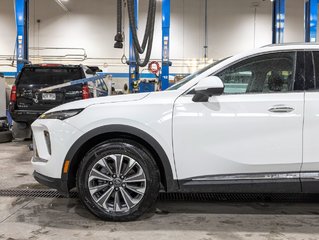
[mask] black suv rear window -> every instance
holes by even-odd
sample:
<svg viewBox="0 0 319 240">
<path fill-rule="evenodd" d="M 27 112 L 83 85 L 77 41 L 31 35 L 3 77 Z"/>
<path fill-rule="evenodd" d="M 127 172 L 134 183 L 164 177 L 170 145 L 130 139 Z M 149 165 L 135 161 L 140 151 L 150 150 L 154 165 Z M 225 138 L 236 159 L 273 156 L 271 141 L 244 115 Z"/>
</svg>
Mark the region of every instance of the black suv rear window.
<svg viewBox="0 0 319 240">
<path fill-rule="evenodd" d="M 55 85 L 65 83 L 73 80 L 77 80 L 83 78 L 82 74 L 82 70 L 79 68 L 25 68 L 21 73 L 21 75 L 19 79 L 19 84 L 30 84 L 51 85 Z"/>
</svg>

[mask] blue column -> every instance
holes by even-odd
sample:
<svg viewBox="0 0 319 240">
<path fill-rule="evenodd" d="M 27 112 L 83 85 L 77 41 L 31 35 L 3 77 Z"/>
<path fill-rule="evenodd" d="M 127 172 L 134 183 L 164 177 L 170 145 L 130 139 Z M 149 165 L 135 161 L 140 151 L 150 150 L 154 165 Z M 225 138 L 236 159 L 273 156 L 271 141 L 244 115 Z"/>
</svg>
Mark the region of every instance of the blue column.
<svg viewBox="0 0 319 240">
<path fill-rule="evenodd" d="M 169 52 L 170 48 L 170 0 L 162 0 L 162 69 L 161 78 L 162 90 L 168 89 L 169 85 L 169 66 L 171 65 L 170 60 L 170 56 Z"/>
<path fill-rule="evenodd" d="M 29 17 L 28 19 L 29 13 L 29 0 L 15 0 L 15 11 L 16 21 L 17 35 L 16 44 L 17 70 L 18 74 L 20 72 L 22 68 L 28 60 L 28 33 Z"/>
<path fill-rule="evenodd" d="M 134 81 L 139 80 L 139 68 L 136 63 L 136 61 L 133 44 L 133 40 L 131 28 L 130 27 L 129 46 L 129 89 L 131 93 L 133 90 L 133 85 Z M 134 0 L 135 10 L 134 8 L 136 19 L 136 26 L 138 26 L 138 0 Z"/>
<path fill-rule="evenodd" d="M 284 41 L 285 13 L 285 0 L 274 0 L 273 3 L 273 32 L 272 43 L 275 44 L 283 43 Z"/>
<path fill-rule="evenodd" d="M 305 41 L 308 42 L 316 42 L 317 40 L 317 33 L 318 13 L 318 0 L 307 0 L 305 4 Z"/>
</svg>

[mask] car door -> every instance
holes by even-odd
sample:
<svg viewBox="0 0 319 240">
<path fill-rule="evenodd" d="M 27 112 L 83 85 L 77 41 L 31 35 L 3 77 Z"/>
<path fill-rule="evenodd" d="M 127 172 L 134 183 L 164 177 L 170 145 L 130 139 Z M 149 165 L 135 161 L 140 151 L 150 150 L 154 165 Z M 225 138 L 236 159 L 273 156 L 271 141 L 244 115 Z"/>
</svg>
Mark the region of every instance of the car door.
<svg viewBox="0 0 319 240">
<path fill-rule="evenodd" d="M 319 158 L 318 154 L 319 140 L 319 51 L 310 51 L 305 53 L 306 65 L 305 63 L 306 68 L 305 69 L 306 73 L 305 75 L 306 79 L 305 100 L 305 110 L 303 140 L 304 149 L 303 152 L 303 161 L 301 171 L 301 180 L 304 192 L 318 192 L 319 166 Z"/>
<path fill-rule="evenodd" d="M 208 181 L 230 179 L 234 180 L 253 179 L 274 179 L 291 178 L 299 182 L 299 175 L 302 159 L 302 135 L 304 100 L 302 68 L 302 56 L 296 52 L 281 52 L 277 53 L 269 53 L 251 57 L 235 63 L 219 71 L 213 75 L 220 77 L 226 87 L 223 95 L 210 97 L 209 102 L 204 103 L 192 102 L 193 94 L 191 90 L 178 98 L 174 106 L 173 129 L 173 143 L 177 173 L 180 180 L 191 181 L 200 181 L 204 184 Z"/>
</svg>

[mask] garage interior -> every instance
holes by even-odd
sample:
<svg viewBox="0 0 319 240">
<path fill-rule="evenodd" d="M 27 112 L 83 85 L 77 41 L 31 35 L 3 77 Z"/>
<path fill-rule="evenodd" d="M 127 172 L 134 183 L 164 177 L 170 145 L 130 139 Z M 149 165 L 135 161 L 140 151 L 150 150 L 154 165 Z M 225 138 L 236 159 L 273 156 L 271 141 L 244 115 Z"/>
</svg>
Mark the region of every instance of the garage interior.
<svg viewBox="0 0 319 240">
<path fill-rule="evenodd" d="M 117 0 L 1 0 L 0 5 L 0 97 L 0 118 L 7 133 L 13 124 L 8 108 L 11 89 L 19 72 L 27 64 L 53 64 L 96 66 L 100 71 L 98 79 L 105 79 L 108 95 L 116 95 L 164 90 L 195 71 L 215 62 L 244 51 L 262 47 L 271 44 L 317 42 L 317 28 L 318 0 L 157 0 L 153 45 L 149 61 L 142 67 L 137 67 L 135 60 L 126 0 L 123 4 L 120 30 L 123 48 L 115 48 L 114 36 L 118 33 Z M 68 199 L 56 191 L 42 185 L 35 181 L 32 175 L 33 169 L 30 161 L 33 155 L 31 138 L 22 139 L 9 137 L 8 142 L 0 144 L 0 238 L 5 240 L 66 238 L 73 239 L 157 239 L 306 239 L 310 240 L 319 239 L 319 227 L 318 208 L 319 194 L 201 194 L 161 193 L 154 211 L 138 221 L 123 223 L 104 222 L 91 214 L 80 202 L 76 191 L 72 191 Z M 139 9 L 135 9 L 139 38 L 143 39 L 145 26 L 147 22 L 148 0 L 133 0 Z M 91 77 L 81 81 L 93 82 Z"/>
</svg>

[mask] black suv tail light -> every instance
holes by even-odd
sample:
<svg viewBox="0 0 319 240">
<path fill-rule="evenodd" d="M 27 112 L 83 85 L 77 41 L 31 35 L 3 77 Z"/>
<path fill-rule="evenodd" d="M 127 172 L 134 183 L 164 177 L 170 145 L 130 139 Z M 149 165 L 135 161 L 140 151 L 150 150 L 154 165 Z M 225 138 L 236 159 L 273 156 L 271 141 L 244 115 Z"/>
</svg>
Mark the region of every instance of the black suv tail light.
<svg viewBox="0 0 319 240">
<path fill-rule="evenodd" d="M 16 85 L 13 85 L 11 90 L 10 101 L 12 102 L 16 102 L 17 98 L 17 89 Z"/>
<path fill-rule="evenodd" d="M 83 85 L 82 90 L 82 99 L 89 99 L 90 97 L 90 91 L 88 85 Z"/>
</svg>

